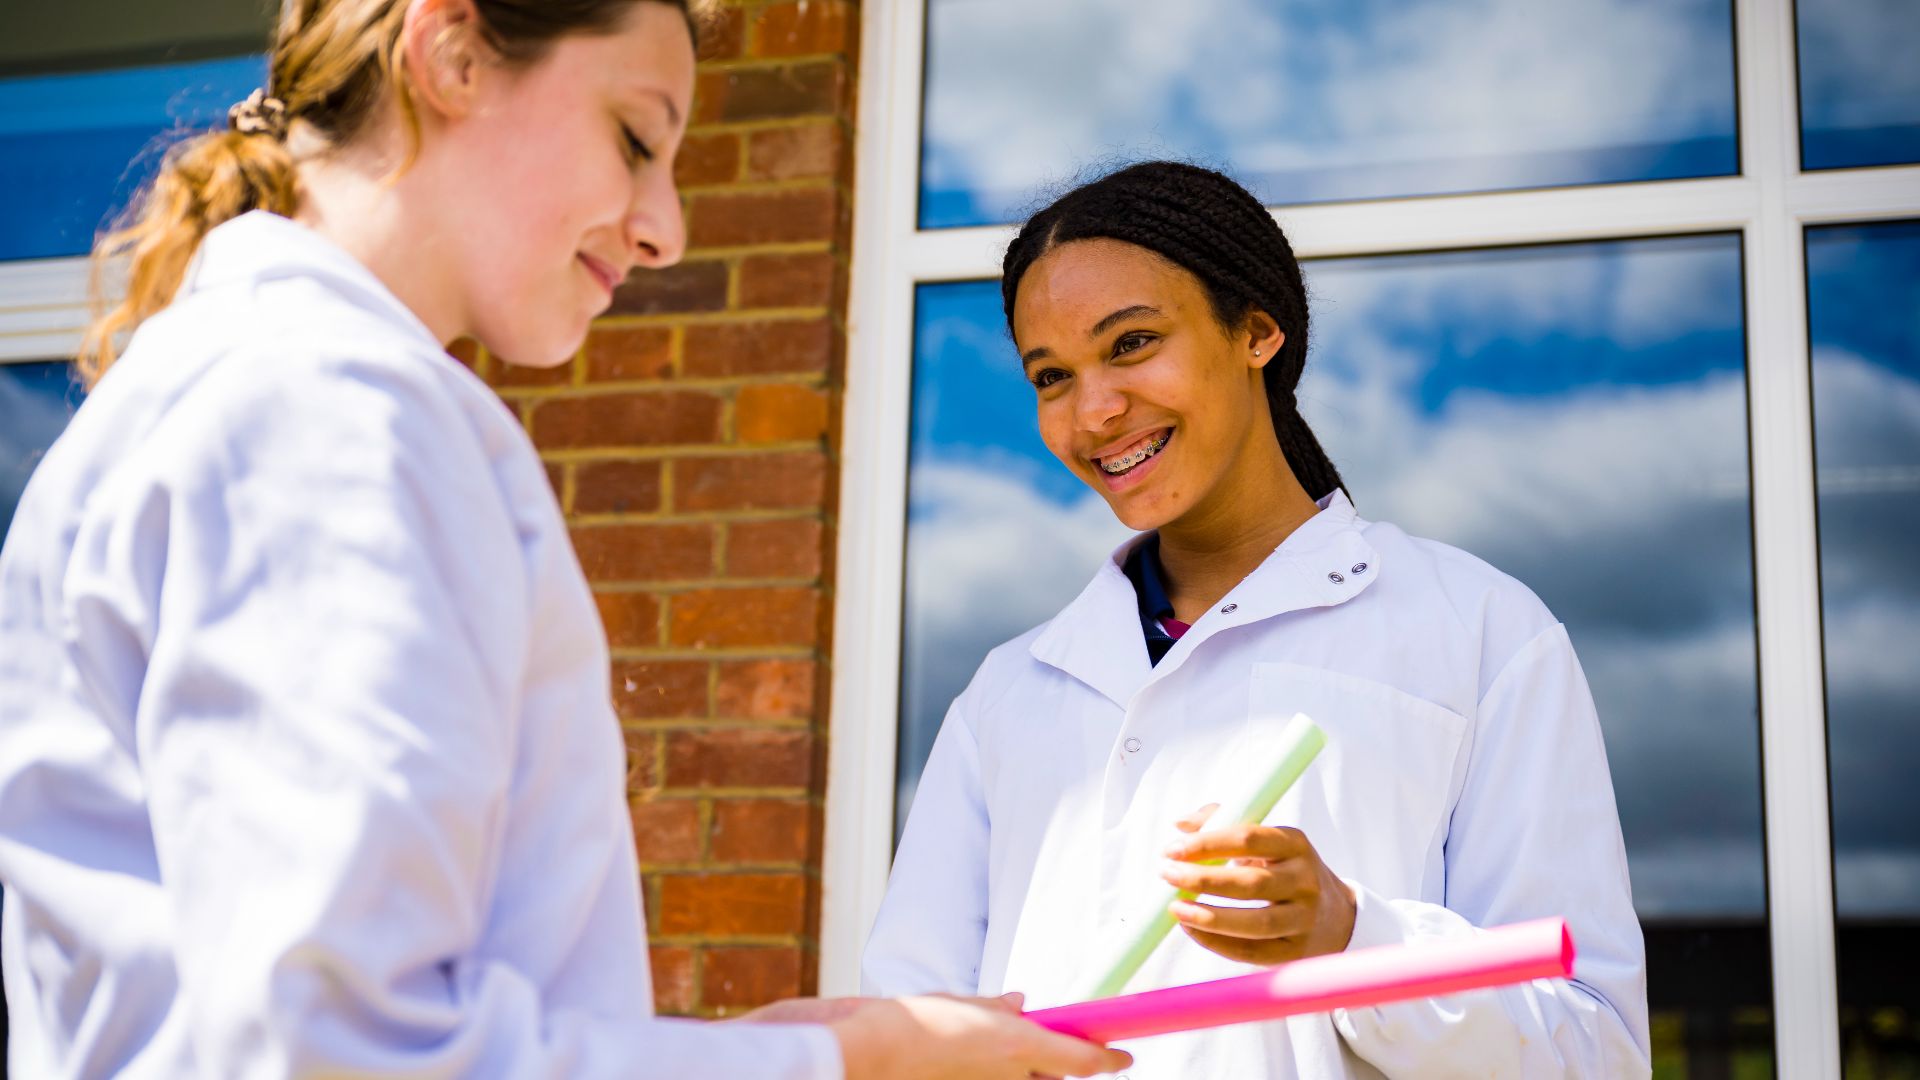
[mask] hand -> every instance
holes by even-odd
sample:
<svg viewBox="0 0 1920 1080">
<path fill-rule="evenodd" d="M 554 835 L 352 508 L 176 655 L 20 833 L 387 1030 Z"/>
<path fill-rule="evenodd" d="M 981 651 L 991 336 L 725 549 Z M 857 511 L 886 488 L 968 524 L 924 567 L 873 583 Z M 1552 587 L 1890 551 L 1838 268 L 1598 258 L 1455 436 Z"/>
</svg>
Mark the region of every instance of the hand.
<svg viewBox="0 0 1920 1080">
<path fill-rule="evenodd" d="M 1193 940 L 1216 954 L 1241 962 L 1266 965 L 1343 951 L 1351 938 L 1358 903 L 1351 889 L 1324 864 L 1304 834 L 1293 828 L 1245 824 L 1201 832 L 1206 819 L 1218 806 L 1210 805 L 1176 823 L 1187 836 L 1167 850 L 1168 859 L 1177 860 L 1163 871 L 1163 879 L 1188 893 L 1266 902 L 1265 907 L 1245 908 L 1215 906 L 1181 899 L 1169 911 Z"/>
<path fill-rule="evenodd" d="M 1012 994 L 999 998 L 914 997 L 898 999 L 851 999 L 858 1007 L 829 1026 L 841 1044 L 847 1080 L 1025 1080 L 1032 1076 L 1086 1076 L 1126 1069 L 1133 1061 L 1126 1053 L 1049 1031 L 1020 1017 L 1021 996 Z"/>
</svg>

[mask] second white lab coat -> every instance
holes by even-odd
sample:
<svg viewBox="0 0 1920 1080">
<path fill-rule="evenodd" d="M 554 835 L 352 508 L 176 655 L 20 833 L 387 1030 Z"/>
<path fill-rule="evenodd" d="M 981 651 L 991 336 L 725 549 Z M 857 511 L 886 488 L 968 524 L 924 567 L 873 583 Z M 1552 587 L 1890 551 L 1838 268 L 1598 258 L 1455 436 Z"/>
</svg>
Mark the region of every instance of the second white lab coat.
<svg viewBox="0 0 1920 1080">
<path fill-rule="evenodd" d="M 1465 553 L 1360 518 L 1338 492 L 1258 568 L 1192 626 L 1158 665 L 1150 667 L 1122 548 L 1054 620 L 992 652 L 949 712 L 922 777 L 862 969 L 868 993 L 1025 991 L 1030 1008 L 1071 1002 L 1125 939 L 1182 815 L 1238 792 L 1271 761 L 1262 751 L 1295 711 L 1308 713 L 1329 735 L 1328 747 L 1266 821 L 1298 827 L 1361 899 L 1350 948 L 1465 936 L 1485 927 L 1556 915 L 1566 917 L 1581 949 L 1574 979 L 1122 1043 L 1137 1057 L 1131 1080 L 1221 1078 L 1646 1076 L 1650 1071 L 1643 947 L 1597 715 L 1565 630 L 1528 589 Z M 1177 930 L 1130 986 L 1134 989 L 1191 983 L 1255 970 L 1206 952 Z"/>
</svg>

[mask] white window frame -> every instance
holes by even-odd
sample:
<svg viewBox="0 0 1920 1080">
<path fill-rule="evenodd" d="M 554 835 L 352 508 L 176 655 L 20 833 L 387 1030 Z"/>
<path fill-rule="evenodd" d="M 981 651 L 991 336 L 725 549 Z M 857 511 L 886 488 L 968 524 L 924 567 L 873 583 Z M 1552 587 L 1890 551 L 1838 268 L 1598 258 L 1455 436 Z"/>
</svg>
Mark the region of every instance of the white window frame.
<svg viewBox="0 0 1920 1080">
<path fill-rule="evenodd" d="M 1313 258 L 1736 231 L 1742 234 L 1766 857 L 1777 1074 L 1838 1080 L 1840 1067 L 1804 246 L 1807 225 L 1920 217 L 1920 166 L 1800 172 L 1795 13 L 1791 0 L 1734 0 L 1741 176 L 1287 207 L 1275 211 L 1301 258 Z M 1013 227 L 920 230 L 917 226 L 926 0 L 864 4 L 849 349 L 845 394 L 821 937 L 821 993 L 857 993 L 859 955 L 884 889 L 892 855 L 915 286 L 922 283 L 994 278 Z"/>
<path fill-rule="evenodd" d="M 89 258 L 77 257 L 0 262 L 0 364 L 72 357 L 77 354 L 89 315 L 88 296 Z"/>
</svg>

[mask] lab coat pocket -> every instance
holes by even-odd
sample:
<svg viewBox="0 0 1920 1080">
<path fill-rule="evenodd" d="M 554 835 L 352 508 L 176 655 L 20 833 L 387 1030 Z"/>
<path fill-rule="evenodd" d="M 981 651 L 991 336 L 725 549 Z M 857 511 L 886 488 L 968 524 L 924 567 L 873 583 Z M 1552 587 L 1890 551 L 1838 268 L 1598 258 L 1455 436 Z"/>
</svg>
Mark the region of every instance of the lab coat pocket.
<svg viewBox="0 0 1920 1080">
<path fill-rule="evenodd" d="M 1310 716 L 1326 734 L 1328 744 L 1269 822 L 1300 827 L 1332 870 L 1388 896 L 1423 898 L 1443 895 L 1443 849 L 1468 721 L 1449 709 L 1389 685 L 1331 670 L 1277 662 L 1254 664 L 1249 688 L 1248 745 L 1256 745 L 1300 711 Z"/>
</svg>

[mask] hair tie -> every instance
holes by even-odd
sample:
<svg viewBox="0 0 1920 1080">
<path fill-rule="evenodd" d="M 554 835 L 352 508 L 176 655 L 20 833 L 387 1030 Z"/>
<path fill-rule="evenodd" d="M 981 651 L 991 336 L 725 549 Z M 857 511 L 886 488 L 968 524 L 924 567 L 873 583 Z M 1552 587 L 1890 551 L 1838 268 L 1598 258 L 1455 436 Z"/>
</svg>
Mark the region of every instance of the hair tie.
<svg viewBox="0 0 1920 1080">
<path fill-rule="evenodd" d="M 276 140 L 284 140 L 288 127 L 286 104 L 279 99 L 267 96 L 264 89 L 256 89 L 247 99 L 230 107 L 228 114 L 229 128 L 244 135 L 265 134 Z"/>
</svg>

